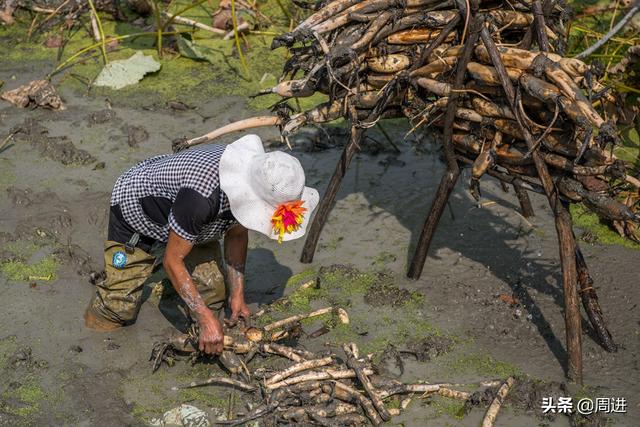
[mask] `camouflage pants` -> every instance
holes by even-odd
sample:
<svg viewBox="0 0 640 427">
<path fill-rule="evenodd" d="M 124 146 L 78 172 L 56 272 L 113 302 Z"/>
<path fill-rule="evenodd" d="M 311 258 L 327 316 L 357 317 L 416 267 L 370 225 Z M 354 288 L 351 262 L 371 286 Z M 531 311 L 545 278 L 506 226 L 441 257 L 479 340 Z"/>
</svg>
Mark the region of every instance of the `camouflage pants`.
<svg viewBox="0 0 640 427">
<path fill-rule="evenodd" d="M 106 279 L 97 285 L 96 293 L 93 297 L 87 310 L 93 312 L 96 316 L 109 322 L 124 325 L 134 323 L 142 303 L 142 297 L 144 284 L 152 273 L 156 258 L 161 259 L 163 250 L 156 257 L 138 248 L 132 253 L 127 253 L 123 244 L 112 241 L 106 241 L 104 253 Z M 215 312 L 220 312 L 224 306 L 226 294 L 224 277 L 219 267 L 222 263 L 221 248 L 219 242 L 215 241 L 203 245 L 195 246 L 185 259 L 185 264 L 196 286 L 206 305 Z M 118 268 L 114 265 L 114 257 L 119 251 L 126 254 L 126 262 L 124 267 Z M 118 260 L 116 255 L 116 264 Z"/>
</svg>

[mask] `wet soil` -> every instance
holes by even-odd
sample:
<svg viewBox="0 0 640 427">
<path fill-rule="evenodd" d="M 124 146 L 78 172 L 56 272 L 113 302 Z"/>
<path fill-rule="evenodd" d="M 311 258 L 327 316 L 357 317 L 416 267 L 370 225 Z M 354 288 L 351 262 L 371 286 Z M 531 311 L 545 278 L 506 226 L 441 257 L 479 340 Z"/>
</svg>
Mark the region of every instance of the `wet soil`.
<svg viewBox="0 0 640 427">
<path fill-rule="evenodd" d="M 403 305 L 411 296 L 411 292 L 406 289 L 402 289 L 388 281 L 390 278 L 386 273 L 378 273 L 377 275 L 380 280 L 370 287 L 365 295 L 364 299 L 367 304 L 374 306 L 388 306 L 397 307 Z"/>
<path fill-rule="evenodd" d="M 30 146 L 38 150 L 40 155 L 60 162 L 64 165 L 74 165 L 72 164 L 85 165 L 93 163 L 97 160 L 85 150 L 77 148 L 75 144 L 65 136 L 61 136 L 53 137 L 48 135 L 48 130 L 32 119 L 25 119 L 24 123 L 16 127 L 11 130 L 12 138 L 18 143 L 30 143 Z"/>
<path fill-rule="evenodd" d="M 563 414 L 539 418 L 540 398 L 555 396 L 627 397 L 628 414 L 611 416 L 611 425 L 634 426 L 640 418 L 638 377 L 640 366 L 638 262 L 640 252 L 617 246 L 582 243 L 609 326 L 621 350 L 609 355 L 598 345 L 584 315 L 583 333 L 585 388 L 564 382 L 566 357 L 560 272 L 554 226 L 543 197 L 532 196 L 536 217 L 525 221 L 517 211 L 517 198 L 489 179 L 483 180 L 481 205 L 468 196 L 464 174 L 440 223 L 421 280 L 409 281 L 404 276 L 421 226 L 443 170 L 439 151 L 429 134 L 402 140 L 409 128 L 394 121 L 385 128 L 401 151 L 384 148 L 385 136 L 374 129 L 372 147 L 354 158 L 321 238 L 312 266 L 298 263 L 303 240 L 281 245 L 251 233 L 247 274 L 247 297 L 254 309 L 291 291 L 284 283 L 310 268 L 342 276 L 334 301 L 344 302 L 353 320 L 353 332 L 336 329 L 315 339 L 301 335 L 299 343 L 313 350 L 331 350 L 342 333 L 365 342 L 381 353 L 392 340 L 398 357 L 389 358 L 383 365 L 404 381 L 455 382 L 466 384 L 518 374 L 523 378 L 500 413 L 497 424 L 505 426 L 569 425 L 578 423 Z M 114 179 L 134 163 L 150 156 L 169 152 L 173 138 L 198 136 L 228 122 L 255 114 L 239 98 L 220 98 L 196 104 L 196 109 L 161 108 L 144 110 L 114 97 L 105 107 L 105 100 L 61 89 L 67 110 L 23 109 L 0 103 L 0 140 L 16 129 L 12 142 L 0 152 L 0 266 L 12 261 L 29 271 L 51 255 L 56 261 L 56 276 L 12 280 L 0 272 L 0 425 L 141 425 L 182 403 L 194 404 L 212 415 L 227 411 L 229 389 L 213 388 L 176 392 L 170 388 L 221 372 L 216 363 L 180 364 L 151 374 L 148 356 L 154 342 L 181 323 L 175 297 L 154 285 L 164 279 L 161 271 L 153 275 L 145 289 L 145 300 L 135 325 L 102 335 L 84 329 L 82 315 L 94 288 L 89 277 L 100 271 L 110 192 Z M 307 184 L 324 192 L 347 133 L 331 127 L 328 133 L 311 129 L 292 142 L 307 174 Z M 416 400 L 394 423 L 412 426 L 478 425 L 492 391 L 460 417 L 460 406 L 439 398 Z M 36 77 L 37 70 L 0 67 L 0 78 L 16 86 Z M 276 130 L 258 130 L 267 146 L 279 147 Z M 363 288 L 362 271 L 372 278 Z M 302 326 L 309 333 L 322 323 Z M 423 340 L 407 340 L 417 332 Z M 478 387 L 459 387 L 472 392 Z"/>
</svg>

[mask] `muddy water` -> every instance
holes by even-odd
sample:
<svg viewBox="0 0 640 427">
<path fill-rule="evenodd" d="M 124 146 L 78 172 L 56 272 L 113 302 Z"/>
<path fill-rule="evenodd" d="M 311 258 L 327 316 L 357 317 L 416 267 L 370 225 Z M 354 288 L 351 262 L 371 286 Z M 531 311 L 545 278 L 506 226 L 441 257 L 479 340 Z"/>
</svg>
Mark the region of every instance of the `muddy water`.
<svg viewBox="0 0 640 427">
<path fill-rule="evenodd" d="M 53 280 L 12 280 L 0 275 L 0 356 L 0 366 L 9 381 L 0 381 L 0 425 L 139 425 L 178 404 L 190 401 L 213 414 L 223 410 L 229 391 L 212 391 L 210 395 L 178 395 L 169 388 L 190 378 L 220 369 L 213 365 L 191 367 L 185 363 L 151 376 L 147 357 L 154 341 L 175 323 L 176 309 L 149 296 L 135 325 L 110 334 L 94 334 L 83 328 L 82 313 L 93 290 L 86 277 L 90 270 L 100 268 L 110 189 L 116 177 L 136 161 L 170 151 L 171 139 L 199 135 L 228 122 L 251 114 L 241 99 L 223 98 L 196 105 L 197 110 L 175 111 L 160 103 L 128 102 L 62 91 L 68 107 L 65 111 L 22 110 L 0 103 L 0 137 L 31 119 L 48 138 L 64 137 L 96 159 L 92 164 L 65 164 L 32 145 L 28 138 L 18 139 L 0 152 L 0 229 L 3 246 L 29 240 L 38 248 L 25 263 L 35 264 L 58 247 L 60 268 Z M 466 383 L 485 380 L 494 367 L 482 367 L 485 360 L 548 382 L 564 382 L 565 349 L 560 276 L 554 228 L 544 198 L 532 196 L 537 216 L 529 222 L 516 213 L 517 202 L 513 192 L 505 193 L 491 180 L 482 181 L 482 207 L 472 200 L 461 183 L 456 189 L 433 242 L 422 279 L 414 282 L 404 276 L 417 236 L 443 169 L 436 149 L 428 143 L 416 151 L 408 141 L 400 144 L 401 153 L 358 154 L 345 179 L 336 205 L 323 232 L 313 268 L 347 262 L 362 270 L 388 270 L 399 287 L 425 295 L 421 313 L 437 330 L 456 339 L 451 349 L 427 362 L 407 360 L 403 380 Z M 567 394 L 597 397 L 627 397 L 629 414 L 612 417 L 613 425 L 636 425 L 640 415 L 639 361 L 638 253 L 618 246 L 583 245 L 610 328 L 622 350 L 612 355 L 603 351 L 594 340 L 585 320 L 583 334 L 585 390 L 569 384 Z M 298 262 L 303 241 L 281 245 L 251 234 L 247 279 L 247 296 L 253 307 L 281 296 L 286 279 L 310 266 Z M 461 418 L 451 413 L 447 401 L 416 399 L 397 421 L 409 425 L 478 425 L 484 406 Z M 306 169 L 308 183 L 323 192 L 340 152 L 335 150 L 311 153 L 299 150 L 295 153 Z M 498 418 L 498 425 L 569 425 L 569 418 L 559 415 L 543 421 L 514 405 L 507 405 Z M 10 87 L 28 81 L 38 70 L 0 69 L 0 77 Z M 352 313 L 376 317 L 376 309 L 362 302 L 348 308 Z M 32 361 L 14 357 L 20 347 L 32 350 Z M 258 131 L 266 142 L 278 141 L 274 130 Z M 513 308 L 500 300 L 500 294 L 516 298 L 520 304 Z M 406 130 L 395 126 L 389 131 L 399 141 Z"/>
</svg>

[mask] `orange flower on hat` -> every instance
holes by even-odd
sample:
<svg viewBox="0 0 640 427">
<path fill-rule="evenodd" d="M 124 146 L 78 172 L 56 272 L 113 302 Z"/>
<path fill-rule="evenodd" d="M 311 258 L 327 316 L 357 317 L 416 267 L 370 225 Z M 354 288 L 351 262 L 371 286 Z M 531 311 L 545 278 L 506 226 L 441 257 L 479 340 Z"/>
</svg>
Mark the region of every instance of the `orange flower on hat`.
<svg viewBox="0 0 640 427">
<path fill-rule="evenodd" d="M 301 200 L 296 200 L 296 201 L 284 203 L 279 205 L 273 215 L 271 220 L 274 232 L 278 234 L 278 242 L 281 244 L 285 233 L 289 234 L 298 230 L 304 218 L 304 213 L 308 210 L 301 205 L 305 202 Z"/>
</svg>

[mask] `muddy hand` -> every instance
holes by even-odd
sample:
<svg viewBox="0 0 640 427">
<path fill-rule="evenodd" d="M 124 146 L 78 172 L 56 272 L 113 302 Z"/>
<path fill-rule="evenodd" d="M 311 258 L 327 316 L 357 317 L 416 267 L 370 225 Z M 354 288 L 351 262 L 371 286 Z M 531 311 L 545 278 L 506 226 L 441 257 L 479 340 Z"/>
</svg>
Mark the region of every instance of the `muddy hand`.
<svg viewBox="0 0 640 427">
<path fill-rule="evenodd" d="M 209 310 L 208 314 L 200 315 L 198 319 L 199 331 L 199 350 L 208 354 L 217 355 L 221 353 L 223 349 L 224 339 L 224 335 L 222 326 L 219 320 Z"/>
<path fill-rule="evenodd" d="M 230 327 L 235 326 L 240 318 L 244 320 L 247 326 L 251 316 L 251 312 L 249 308 L 246 304 L 243 297 L 232 297 L 230 300 L 231 316 L 229 319 L 225 319 L 225 324 Z"/>
</svg>

